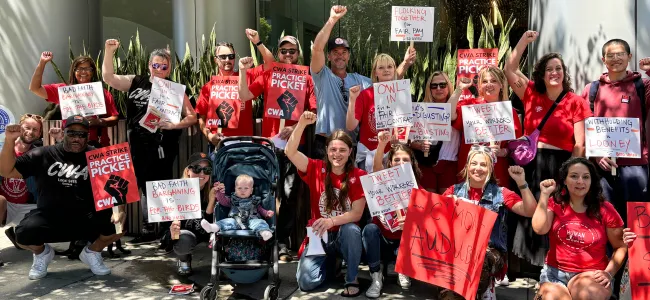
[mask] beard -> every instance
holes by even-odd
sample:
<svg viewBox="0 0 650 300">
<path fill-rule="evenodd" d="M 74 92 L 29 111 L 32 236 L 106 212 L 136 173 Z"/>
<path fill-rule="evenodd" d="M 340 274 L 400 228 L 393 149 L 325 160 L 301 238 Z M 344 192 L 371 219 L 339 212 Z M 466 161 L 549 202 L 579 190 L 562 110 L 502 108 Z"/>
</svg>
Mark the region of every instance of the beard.
<svg viewBox="0 0 650 300">
<path fill-rule="evenodd" d="M 78 153 L 83 152 L 87 149 L 87 141 L 86 139 L 82 140 L 78 140 L 74 142 L 71 138 L 65 137 L 64 136 L 63 144 L 64 150 L 68 152 Z"/>
<path fill-rule="evenodd" d="M 31 140 L 30 140 L 25 136 L 21 135 L 19 138 L 21 143 L 29 145 L 33 144 L 38 138 L 34 138 Z"/>
</svg>

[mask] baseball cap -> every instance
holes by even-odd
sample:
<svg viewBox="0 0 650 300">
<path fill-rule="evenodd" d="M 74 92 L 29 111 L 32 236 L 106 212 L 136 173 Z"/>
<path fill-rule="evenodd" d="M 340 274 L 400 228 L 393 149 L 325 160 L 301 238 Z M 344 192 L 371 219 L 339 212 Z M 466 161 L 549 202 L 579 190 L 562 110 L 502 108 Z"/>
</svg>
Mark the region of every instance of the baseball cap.
<svg viewBox="0 0 650 300">
<path fill-rule="evenodd" d="M 188 165 L 193 165 L 203 161 L 211 162 L 211 161 L 207 154 L 200 152 L 196 152 L 191 155 L 190 156 L 188 160 Z"/>
<path fill-rule="evenodd" d="M 285 36 L 281 38 L 278 44 L 278 46 L 281 46 L 283 43 L 288 42 L 294 45 L 298 45 L 298 41 L 294 36 L 286 35 Z"/>
<path fill-rule="evenodd" d="M 339 37 L 335 37 L 337 38 L 332 38 L 328 40 L 328 45 L 327 43 L 328 51 L 328 52 L 338 47 L 343 47 L 349 50 L 350 50 L 350 47 L 348 42 L 346 39 Z"/>
<path fill-rule="evenodd" d="M 72 125 L 77 124 L 81 125 L 88 129 L 89 127 L 89 123 L 83 116 L 79 115 L 72 115 L 66 119 L 66 124 L 64 128 L 67 128 Z"/>
</svg>

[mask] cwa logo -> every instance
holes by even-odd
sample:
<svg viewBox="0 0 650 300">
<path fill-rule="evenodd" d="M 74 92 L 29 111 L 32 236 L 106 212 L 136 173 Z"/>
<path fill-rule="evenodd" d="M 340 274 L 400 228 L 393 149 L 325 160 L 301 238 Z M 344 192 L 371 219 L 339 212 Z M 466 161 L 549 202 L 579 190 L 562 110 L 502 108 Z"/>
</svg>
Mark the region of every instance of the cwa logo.
<svg viewBox="0 0 650 300">
<path fill-rule="evenodd" d="M 0 187 L 0 189 L 8 195 L 13 198 L 18 198 L 24 196 L 27 191 L 26 184 L 25 180 L 23 179 L 8 178 L 4 178 Z"/>
<path fill-rule="evenodd" d="M 47 175 L 52 176 L 57 176 L 60 183 L 65 186 L 69 186 L 76 185 L 79 178 L 83 176 L 83 180 L 88 180 L 88 173 L 87 166 L 83 167 L 82 169 L 80 165 L 69 164 L 58 162 L 54 162 L 48 169 Z"/>
</svg>

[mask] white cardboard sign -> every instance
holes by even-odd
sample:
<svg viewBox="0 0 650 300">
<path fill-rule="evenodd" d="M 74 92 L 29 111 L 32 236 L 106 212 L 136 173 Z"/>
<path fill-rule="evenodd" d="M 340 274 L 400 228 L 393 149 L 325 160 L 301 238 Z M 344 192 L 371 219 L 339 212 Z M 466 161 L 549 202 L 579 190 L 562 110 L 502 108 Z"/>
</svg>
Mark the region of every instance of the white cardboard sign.
<svg viewBox="0 0 650 300">
<path fill-rule="evenodd" d="M 411 131 L 410 136 L 411 140 L 449 141 L 451 138 L 451 107 L 449 103 L 435 103 L 413 102 L 412 107 L 414 119 L 414 124 L 410 131 Z"/>
<path fill-rule="evenodd" d="M 104 96 L 104 91 L 101 82 L 93 82 L 89 83 L 63 86 L 58 87 L 59 101 L 62 117 L 64 120 L 73 115 L 93 116 L 106 114 L 106 106 Z"/>
<path fill-rule="evenodd" d="M 410 79 L 397 80 L 373 83 L 374 93 L 375 117 L 377 130 L 401 127 L 413 126 L 413 122 L 412 101 L 410 91 Z"/>
<path fill-rule="evenodd" d="M 512 140 L 516 138 L 515 135 L 514 122 L 512 110 L 512 106 L 510 101 L 495 102 L 480 104 L 462 106 L 462 113 L 465 142 L 467 144 Z"/>
<path fill-rule="evenodd" d="M 150 223 L 157 222 L 164 222 L 178 220 L 182 220 L 197 219 L 202 217 L 201 210 L 200 196 L 201 192 L 198 178 L 181 179 L 156 181 L 150 181 L 146 182 L 148 220 Z"/>
<path fill-rule="evenodd" d="M 641 145 L 640 126 L 638 118 L 606 117 L 591 117 L 585 120 L 586 148 L 586 155 L 589 157 L 613 157 L 636 158 L 641 158 Z"/>
<path fill-rule="evenodd" d="M 413 188 L 418 188 L 414 173 L 410 163 L 406 163 L 399 166 L 385 169 L 381 171 L 368 174 L 360 177 L 361 182 L 366 198 L 369 209 L 372 216 L 383 215 L 394 211 L 408 208 L 411 192 Z"/>
<path fill-rule="evenodd" d="M 390 41 L 406 41 L 429 42 L 433 42 L 434 24 L 434 7 L 397 6 L 392 6 L 391 21 L 391 32 Z"/>
<path fill-rule="evenodd" d="M 181 110 L 183 106 L 185 94 L 185 85 L 180 84 L 167 80 L 154 77 L 152 84 L 152 89 L 149 98 L 149 106 L 155 108 L 162 113 L 162 118 L 172 123 L 176 123 L 180 122 L 181 116 Z"/>
</svg>

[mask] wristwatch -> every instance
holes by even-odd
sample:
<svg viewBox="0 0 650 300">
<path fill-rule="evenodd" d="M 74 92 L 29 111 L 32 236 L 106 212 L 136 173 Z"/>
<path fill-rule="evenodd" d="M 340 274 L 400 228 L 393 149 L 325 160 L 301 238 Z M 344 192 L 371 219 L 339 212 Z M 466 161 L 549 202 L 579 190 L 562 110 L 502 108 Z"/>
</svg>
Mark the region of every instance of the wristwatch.
<svg viewBox="0 0 650 300">
<path fill-rule="evenodd" d="M 262 40 L 261 40 L 254 45 L 259 46 L 263 44 Z"/>
<path fill-rule="evenodd" d="M 528 183 L 524 183 L 524 184 L 518 186 L 519 191 L 520 190 L 527 189 L 528 187 Z"/>
</svg>

